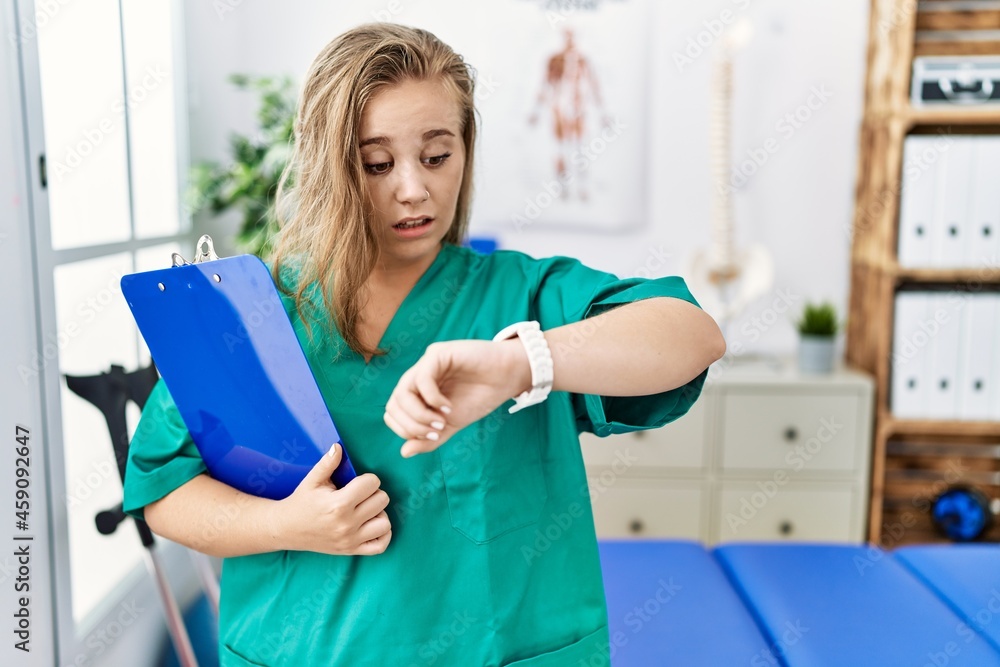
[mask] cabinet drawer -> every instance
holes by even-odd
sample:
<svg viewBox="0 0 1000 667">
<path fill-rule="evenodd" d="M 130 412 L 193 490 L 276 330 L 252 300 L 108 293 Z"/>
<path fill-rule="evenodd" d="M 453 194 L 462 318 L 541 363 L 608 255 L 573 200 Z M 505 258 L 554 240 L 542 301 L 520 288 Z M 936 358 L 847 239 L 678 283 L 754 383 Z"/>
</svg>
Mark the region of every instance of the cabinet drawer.
<svg viewBox="0 0 1000 667">
<path fill-rule="evenodd" d="M 863 437 L 858 428 L 861 400 L 855 393 L 799 394 L 788 392 L 734 392 L 725 393 L 722 403 L 722 467 L 728 469 L 786 469 L 792 472 L 803 470 L 832 471 L 852 471 L 860 465 L 858 452 Z"/>
<path fill-rule="evenodd" d="M 594 467 L 614 467 L 619 474 L 635 466 L 643 468 L 685 468 L 696 469 L 704 467 L 705 435 L 705 400 L 694 403 L 687 414 L 661 428 L 599 438 L 591 433 L 581 433 L 580 438 L 585 464 Z"/>
<path fill-rule="evenodd" d="M 718 541 L 746 540 L 781 540 L 856 541 L 861 536 L 852 534 L 852 518 L 859 509 L 855 487 L 849 484 L 791 483 L 776 487 L 765 482 L 726 482 L 721 485 L 716 528 Z"/>
<path fill-rule="evenodd" d="M 609 484 L 601 481 L 597 471 L 590 471 L 589 481 L 597 536 L 603 538 L 665 538 L 670 537 L 696 539 L 704 539 L 703 526 L 704 511 L 703 504 L 704 495 L 699 485 L 689 482 L 677 482 L 670 480 L 649 480 L 615 479 Z"/>
</svg>

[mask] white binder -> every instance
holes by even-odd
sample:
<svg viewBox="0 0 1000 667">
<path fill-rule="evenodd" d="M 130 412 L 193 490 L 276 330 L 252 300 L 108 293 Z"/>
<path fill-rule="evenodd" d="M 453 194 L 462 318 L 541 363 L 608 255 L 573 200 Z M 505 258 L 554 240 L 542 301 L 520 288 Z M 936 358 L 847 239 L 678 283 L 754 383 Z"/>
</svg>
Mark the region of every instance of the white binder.
<svg viewBox="0 0 1000 667">
<path fill-rule="evenodd" d="M 971 179 L 973 170 L 974 148 L 978 136 L 953 137 L 950 147 L 942 152 L 938 161 L 941 167 L 937 173 L 934 208 L 930 231 L 931 253 L 929 265 L 933 267 L 950 268 L 962 266 L 966 259 L 965 242 L 970 212 Z"/>
<path fill-rule="evenodd" d="M 961 340 L 962 320 L 969 296 L 952 292 L 939 292 L 931 294 L 929 302 L 931 329 L 937 333 L 930 335 L 928 376 L 925 385 L 928 389 L 926 409 L 926 417 L 930 419 L 956 419 L 958 414 L 958 388 L 959 344 Z"/>
<path fill-rule="evenodd" d="M 1000 136 L 985 135 L 976 137 L 971 193 L 969 223 L 966 235 L 966 248 L 964 266 L 978 268 L 1000 265 Z"/>
<path fill-rule="evenodd" d="M 991 418 L 991 402 L 1000 399 L 1000 393 L 996 392 L 998 380 L 996 359 L 1000 359 L 1000 351 L 997 347 L 997 304 L 999 300 L 996 294 L 972 294 L 963 310 L 962 323 L 962 339 L 959 370 L 959 418 L 963 420 L 987 420 Z"/>
<path fill-rule="evenodd" d="M 905 267 L 926 267 L 931 257 L 930 231 L 937 177 L 943 154 L 934 144 L 942 139 L 933 136 L 915 135 L 904 139 L 903 161 L 901 179 L 902 189 L 900 201 L 900 213 L 898 229 L 898 264 Z"/>
<path fill-rule="evenodd" d="M 899 292 L 895 298 L 894 331 L 891 370 L 891 412 L 898 418 L 921 418 L 925 416 L 926 396 L 926 369 L 931 338 L 927 321 L 928 307 L 928 298 L 925 292 Z"/>
</svg>

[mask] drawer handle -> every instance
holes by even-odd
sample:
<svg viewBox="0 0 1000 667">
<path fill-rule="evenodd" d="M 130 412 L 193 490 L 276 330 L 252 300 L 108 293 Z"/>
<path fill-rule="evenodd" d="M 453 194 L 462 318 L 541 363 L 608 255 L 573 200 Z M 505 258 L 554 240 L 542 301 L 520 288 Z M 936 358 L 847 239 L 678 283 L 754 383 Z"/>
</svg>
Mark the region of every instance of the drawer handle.
<svg viewBox="0 0 1000 667">
<path fill-rule="evenodd" d="M 785 439 L 790 442 L 794 442 L 798 437 L 798 432 L 796 428 L 792 426 L 785 428 L 784 435 Z"/>
<path fill-rule="evenodd" d="M 629 529 L 632 534 L 641 534 L 644 530 L 644 525 L 642 521 L 638 519 L 633 519 L 629 525 Z"/>
<path fill-rule="evenodd" d="M 779 534 L 786 536 L 792 534 L 794 527 L 791 521 L 783 521 L 779 526 Z"/>
</svg>

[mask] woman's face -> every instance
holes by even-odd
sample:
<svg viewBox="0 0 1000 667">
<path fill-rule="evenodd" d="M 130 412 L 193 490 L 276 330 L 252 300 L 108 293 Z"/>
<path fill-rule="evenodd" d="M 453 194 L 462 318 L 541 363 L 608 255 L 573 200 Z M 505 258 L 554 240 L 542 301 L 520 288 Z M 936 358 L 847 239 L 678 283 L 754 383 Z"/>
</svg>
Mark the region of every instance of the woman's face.
<svg viewBox="0 0 1000 667">
<path fill-rule="evenodd" d="M 382 266 L 387 269 L 402 268 L 436 253 L 439 245 L 453 223 L 464 170 L 465 154 L 461 128 L 460 107 L 453 94 L 440 80 L 406 81 L 382 88 L 369 100 L 362 113 L 360 129 L 360 150 L 375 211 Z"/>
</svg>

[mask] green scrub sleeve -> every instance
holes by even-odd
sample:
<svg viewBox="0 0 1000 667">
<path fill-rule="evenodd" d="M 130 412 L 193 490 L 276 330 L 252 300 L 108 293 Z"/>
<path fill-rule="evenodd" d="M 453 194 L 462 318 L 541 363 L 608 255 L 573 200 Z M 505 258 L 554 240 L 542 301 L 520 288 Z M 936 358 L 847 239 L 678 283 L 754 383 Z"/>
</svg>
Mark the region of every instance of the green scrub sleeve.
<svg viewBox="0 0 1000 667">
<path fill-rule="evenodd" d="M 678 297 L 701 308 L 679 276 L 618 279 L 615 275 L 593 269 L 572 258 L 553 257 L 539 261 L 534 306 L 543 330 L 579 321 L 625 304 L 653 297 Z M 658 394 L 629 397 L 609 397 L 594 395 L 570 394 L 578 432 L 591 432 L 602 437 L 613 434 L 658 428 L 683 416 L 699 397 L 708 374 L 707 369 L 684 385 Z"/>
<path fill-rule="evenodd" d="M 154 387 L 143 408 L 141 416 L 130 444 L 125 476 L 123 509 L 129 516 L 144 519 L 144 506 L 163 497 L 207 469 L 162 378 L 160 378 Z"/>
</svg>

